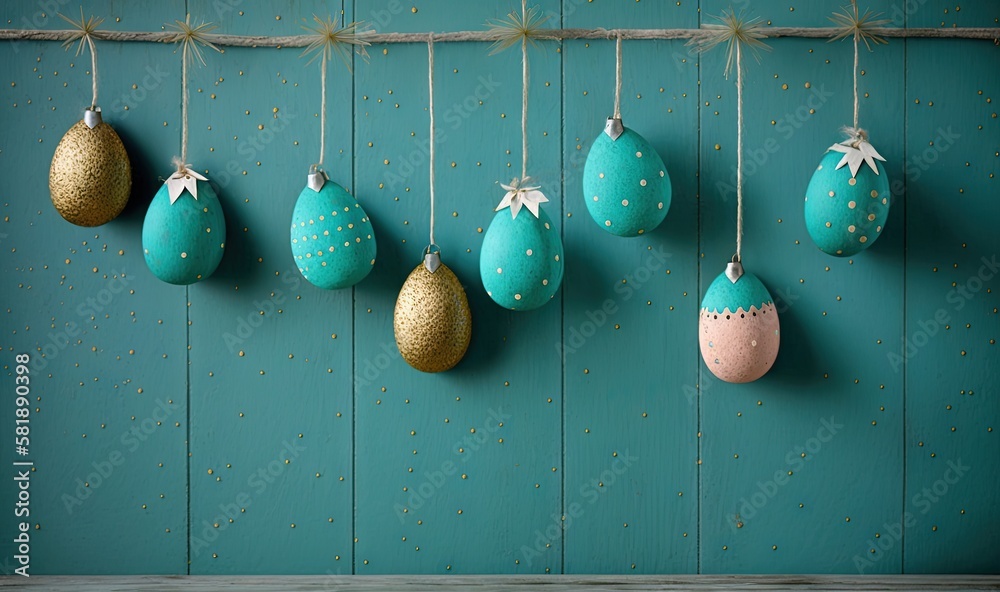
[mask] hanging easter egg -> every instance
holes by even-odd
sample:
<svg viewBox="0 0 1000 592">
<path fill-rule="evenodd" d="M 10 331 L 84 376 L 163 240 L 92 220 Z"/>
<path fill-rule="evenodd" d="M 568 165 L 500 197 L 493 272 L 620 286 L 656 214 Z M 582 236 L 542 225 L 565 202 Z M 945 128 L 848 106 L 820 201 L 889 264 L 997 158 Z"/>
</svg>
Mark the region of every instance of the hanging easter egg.
<svg viewBox="0 0 1000 592">
<path fill-rule="evenodd" d="M 511 186 L 501 185 L 509 191 L 501 202 L 484 238 L 480 259 L 481 278 L 488 295 L 499 305 L 512 310 L 523 311 L 538 308 L 553 298 L 561 283 L 564 264 L 561 238 L 547 214 L 539 207 L 540 203 L 548 201 L 536 187 L 521 187 L 530 180 L 526 178 L 522 182 L 514 181 Z M 530 211 L 519 216 L 522 206 Z"/>
<path fill-rule="evenodd" d="M 290 232 L 292 254 L 300 272 L 311 284 L 324 289 L 340 289 L 355 285 L 367 276 L 375 264 L 376 246 L 373 229 L 369 218 L 356 199 L 343 187 L 328 180 L 325 172 L 320 171 L 310 173 L 307 186 L 301 191 L 294 208 Z"/>
<path fill-rule="evenodd" d="M 780 339 L 778 315 L 773 300 L 765 287 L 755 275 L 744 271 L 740 262 L 731 262 L 724 273 L 720 274 L 710 285 L 701 304 L 699 330 L 701 355 L 706 365 L 715 376 L 724 381 L 732 383 L 745 383 L 755 381 L 770 370 L 778 353 Z"/>
<path fill-rule="evenodd" d="M 662 159 L 643 137 L 629 128 L 623 127 L 620 119 L 609 118 L 605 130 L 595 140 L 586 160 L 583 176 L 583 187 L 585 202 L 592 218 L 602 229 L 615 235 L 629 237 L 641 235 L 654 229 L 663 221 L 671 204 L 672 190 L 671 183 Z"/>
<path fill-rule="evenodd" d="M 462 359 L 470 343 L 472 324 L 471 315 L 465 291 L 455 274 L 445 265 L 441 263 L 439 254 L 428 247 L 424 261 L 414 268 L 402 286 L 395 305 L 393 324 L 396 342 L 402 356 L 410 366 L 423 372 L 433 373 L 451 369 Z"/>
<path fill-rule="evenodd" d="M 179 285 L 189 285 L 209 277 L 219 265 L 224 251 L 226 235 L 225 219 L 218 197 L 206 178 L 192 170 L 186 165 L 172 175 L 159 190 L 150 204 L 142 227 L 142 240 L 145 260 L 152 273 L 163 282 Z"/>
<path fill-rule="evenodd" d="M 804 214 L 807 230 L 815 244 L 827 254 L 846 257 L 854 255 L 870 246 L 880 236 L 887 218 L 890 204 L 889 179 L 880 161 L 885 161 L 867 141 L 867 137 L 862 130 L 858 130 L 859 135 L 842 143 L 833 145 L 822 158 L 807 187 L 804 208 Z"/>
<path fill-rule="evenodd" d="M 50 167 L 49 186 L 52 203 L 62 217 L 75 225 L 89 227 L 102 225 L 116 218 L 124 208 L 129 198 L 131 189 L 131 171 L 129 159 L 121 140 L 113 129 L 102 120 L 100 107 L 95 107 L 84 111 L 84 118 L 71 127 L 57 145 Z"/>
</svg>

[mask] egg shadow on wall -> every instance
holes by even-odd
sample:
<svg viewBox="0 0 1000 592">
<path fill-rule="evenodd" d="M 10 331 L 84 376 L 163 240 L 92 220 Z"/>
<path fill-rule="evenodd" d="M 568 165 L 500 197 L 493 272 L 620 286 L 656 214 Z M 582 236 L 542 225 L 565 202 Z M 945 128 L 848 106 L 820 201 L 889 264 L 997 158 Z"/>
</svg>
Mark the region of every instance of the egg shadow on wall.
<svg viewBox="0 0 1000 592">
<path fill-rule="evenodd" d="M 472 333 L 469 345 L 464 358 L 447 373 L 474 378 L 477 373 L 494 371 L 502 362 L 502 349 L 506 343 L 506 337 L 511 334 L 512 329 L 523 323 L 537 323 L 538 312 L 553 304 L 552 300 L 538 310 L 518 312 L 507 310 L 495 303 L 484 291 L 477 275 L 473 287 L 463 283 L 468 301 L 472 318 Z"/>
<path fill-rule="evenodd" d="M 238 207 L 231 193 L 227 193 L 227 187 L 219 185 L 212 177 L 210 172 L 206 176 L 219 199 L 226 225 L 225 248 L 221 262 L 212 275 L 202 281 L 212 283 L 223 281 L 230 283 L 245 283 L 254 276 L 253 264 L 255 243 L 248 232 L 244 232 L 243 228 L 250 228 L 251 224 L 245 214 L 245 208 Z M 273 232 L 272 227 L 263 228 L 263 232 Z M 281 228 L 287 232 L 287 226 L 282 223 Z"/>
<path fill-rule="evenodd" d="M 131 135 L 129 127 L 117 125 L 114 120 L 110 123 L 120 138 L 129 157 L 132 176 L 132 181 L 130 197 L 121 214 L 110 223 L 136 227 L 136 231 L 141 235 L 141 228 L 150 203 L 162 184 L 173 170 L 160 172 L 157 162 L 162 159 L 162 154 L 143 149 L 144 145 Z"/>
<path fill-rule="evenodd" d="M 773 291 L 772 295 L 779 316 L 780 340 L 779 350 L 773 368 L 761 379 L 778 381 L 783 385 L 791 385 L 809 387 L 815 384 L 815 378 L 820 371 L 816 350 L 811 344 L 816 335 L 807 331 L 803 318 L 808 312 L 804 306 L 796 306 L 796 302 L 783 300 L 781 291 Z"/>
</svg>

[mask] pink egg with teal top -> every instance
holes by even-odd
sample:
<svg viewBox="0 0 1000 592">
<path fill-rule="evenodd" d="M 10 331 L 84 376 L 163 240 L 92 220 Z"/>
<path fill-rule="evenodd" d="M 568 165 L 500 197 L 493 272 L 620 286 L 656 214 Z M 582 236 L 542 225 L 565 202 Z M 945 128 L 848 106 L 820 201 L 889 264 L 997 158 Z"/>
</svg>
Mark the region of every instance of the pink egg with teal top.
<svg viewBox="0 0 1000 592">
<path fill-rule="evenodd" d="M 848 156 L 841 152 L 831 150 L 823 156 L 806 189 L 804 215 L 807 230 L 814 243 L 826 254 L 843 257 L 852 256 L 869 247 L 877 240 L 884 228 L 888 215 L 890 204 L 889 179 L 882 164 L 875 159 L 870 159 L 856 167 L 847 165 Z"/>
<path fill-rule="evenodd" d="M 371 222 L 358 200 L 343 187 L 329 180 L 323 171 L 310 173 L 306 187 L 301 192 L 294 207 L 290 231 L 290 242 L 293 259 L 303 277 L 316 286 L 323 289 L 341 289 L 355 285 L 366 277 L 374 267 L 376 256 L 376 243 Z"/>
<path fill-rule="evenodd" d="M 217 195 L 205 178 L 189 170 L 184 173 L 176 173 L 162 186 L 154 197 L 147 211 L 142 228 L 142 241 L 145 260 L 151 272 L 159 279 L 170 284 L 189 285 L 207 278 L 216 270 L 223 256 L 226 238 L 225 218 Z"/>
<path fill-rule="evenodd" d="M 507 309 L 521 311 L 536 309 L 550 301 L 559 289 L 563 275 L 564 264 L 561 238 L 548 215 L 535 204 L 532 211 L 521 210 L 519 215 L 507 209 L 500 209 L 495 215 L 485 234 L 480 255 L 480 268 L 481 278 L 488 295 L 498 304 Z"/>
<path fill-rule="evenodd" d="M 585 202 L 591 216 L 601 229 L 618 236 L 633 237 L 652 231 L 662 223 L 670 207 L 672 194 L 671 182 L 665 166 L 659 155 L 643 137 L 631 129 L 623 127 L 620 120 L 610 118 L 605 130 L 595 140 L 587 157 L 583 175 L 583 189 Z"/>
<path fill-rule="evenodd" d="M 708 288 L 701 305 L 699 328 L 700 351 L 705 364 L 714 375 L 725 382 L 736 383 L 747 383 L 759 379 L 771 369 L 778 353 L 780 338 L 778 315 L 772 298 L 764 285 L 754 274 L 744 271 L 740 262 L 728 263 L 726 272 L 719 275 Z"/>
</svg>

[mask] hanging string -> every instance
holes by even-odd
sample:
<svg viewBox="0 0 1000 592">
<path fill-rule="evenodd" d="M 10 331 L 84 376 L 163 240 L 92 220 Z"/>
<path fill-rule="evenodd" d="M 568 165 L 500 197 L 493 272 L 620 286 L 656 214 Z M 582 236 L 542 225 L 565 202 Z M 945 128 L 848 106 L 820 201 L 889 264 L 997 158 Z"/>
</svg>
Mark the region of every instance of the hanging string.
<svg viewBox="0 0 1000 592">
<path fill-rule="evenodd" d="M 737 225 L 736 248 L 736 260 L 741 262 L 741 252 L 743 232 L 743 119 L 743 71 L 741 61 L 741 46 L 737 42 L 735 49 L 737 77 L 737 199 Z"/>
<path fill-rule="evenodd" d="M 81 5 L 81 18 L 79 22 L 73 20 L 60 13 L 58 16 L 75 27 L 63 45 L 67 48 L 75 42 L 80 41 L 75 55 L 79 56 L 82 52 L 85 44 L 89 49 L 91 55 L 92 95 L 91 109 L 96 108 L 98 95 L 98 76 L 96 56 L 96 47 L 94 43 L 94 38 L 97 34 L 97 27 L 103 23 L 103 19 L 92 16 L 88 19 L 84 17 L 83 9 Z"/>
<path fill-rule="evenodd" d="M 188 50 L 189 44 L 184 43 L 182 54 L 182 133 L 180 162 L 178 165 L 178 170 L 184 170 L 187 162 L 188 132 L 188 108 L 189 102 L 188 79 L 188 74 L 187 70 L 189 53 Z"/>
<path fill-rule="evenodd" d="M 622 81 L 622 35 L 621 31 L 616 31 L 616 82 L 615 91 L 614 114 L 614 119 L 621 119 L 620 104 Z"/>
<path fill-rule="evenodd" d="M 427 40 L 428 50 L 428 77 L 429 99 L 429 180 L 430 212 L 429 242 L 431 246 L 435 244 L 434 230 L 435 224 L 435 130 L 434 107 L 434 34 L 430 33 Z"/>
<path fill-rule="evenodd" d="M 528 119 L 529 73 L 527 46 L 528 37 L 524 36 L 521 41 L 522 55 L 522 120 L 521 124 L 522 142 L 522 171 L 521 178 L 522 182 L 527 177 L 528 149 L 527 123 Z M 527 17 L 526 0 L 522 0 L 522 23 Z"/>
<path fill-rule="evenodd" d="M 189 13 L 183 21 L 175 21 L 175 24 L 167 25 L 177 32 L 171 34 L 170 41 L 181 43 L 182 49 L 182 125 L 181 156 L 174 159 L 180 173 L 186 170 L 188 141 L 188 109 L 189 105 L 188 72 L 189 61 L 192 65 L 196 58 L 204 67 L 206 63 L 199 46 L 207 47 L 222 52 L 212 41 L 210 33 L 216 26 L 206 22 L 192 27 Z"/>
<path fill-rule="evenodd" d="M 91 54 L 92 70 L 92 108 L 96 108 L 98 96 L 98 76 L 96 56 L 96 49 L 91 35 L 87 35 L 86 38 Z"/>
<path fill-rule="evenodd" d="M 324 163 L 327 126 L 327 80 L 328 62 L 335 52 L 348 70 L 352 73 L 352 49 L 365 58 L 369 57 L 365 47 L 371 44 L 366 40 L 370 33 L 363 23 L 352 22 L 341 27 L 338 20 L 328 16 L 324 19 L 313 14 L 312 24 L 306 24 L 302 28 L 310 33 L 302 38 L 308 43 L 300 57 L 312 55 L 307 65 L 318 59 L 320 60 L 321 105 L 320 112 L 320 145 L 318 162 L 310 167 L 310 173 L 320 169 Z"/>
<path fill-rule="evenodd" d="M 327 109 L 327 55 L 324 51 L 321 61 L 320 70 L 321 68 L 321 109 L 320 114 L 321 124 L 320 147 L 319 158 L 316 167 L 318 168 L 323 165 L 325 152 L 326 123 Z"/>
<path fill-rule="evenodd" d="M 860 32 L 856 31 L 853 37 L 854 51 L 853 86 L 853 96 L 854 100 L 853 107 L 853 128 L 857 131 L 859 119 L 859 103 L 858 80 L 859 58 L 859 42 Z M 854 8 L 855 18 L 858 16 L 856 0 L 852 0 L 852 4 Z"/>
</svg>

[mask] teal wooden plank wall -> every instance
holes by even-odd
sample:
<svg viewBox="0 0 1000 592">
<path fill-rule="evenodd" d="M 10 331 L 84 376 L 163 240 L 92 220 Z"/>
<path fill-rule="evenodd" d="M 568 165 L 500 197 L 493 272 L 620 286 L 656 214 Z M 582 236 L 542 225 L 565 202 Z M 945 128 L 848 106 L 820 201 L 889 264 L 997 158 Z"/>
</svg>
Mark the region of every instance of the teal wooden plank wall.
<svg viewBox="0 0 1000 592">
<path fill-rule="evenodd" d="M 1000 439 L 997 297 L 1000 52 L 990 41 L 896 39 L 863 56 L 861 120 L 887 161 L 894 201 L 884 236 L 869 251 L 842 261 L 815 250 L 804 228 L 801 195 L 820 156 L 851 118 L 850 44 L 779 38 L 746 77 L 746 260 L 780 304 L 783 345 L 773 372 L 750 386 L 721 384 L 700 363 L 695 320 L 702 294 L 733 252 L 736 88 L 722 77 L 721 50 L 698 59 L 679 41 L 626 41 L 622 116 L 661 153 L 673 182 L 673 205 L 662 227 L 637 239 L 618 239 L 597 229 L 580 199 L 583 162 L 613 105 L 613 41 L 547 42 L 531 52 L 530 172 L 547 188 L 547 211 L 562 231 L 567 258 L 564 288 L 550 304 L 529 314 L 503 311 L 486 296 L 478 276 L 479 247 L 502 189 L 520 164 L 520 71 L 517 51 L 488 57 L 486 44 L 437 45 L 438 243 L 468 292 L 475 328 L 467 358 L 450 373 L 423 376 L 401 361 L 391 333 L 394 298 L 427 241 L 426 46 L 375 45 L 349 76 L 339 63 L 331 66 L 327 171 L 361 199 L 376 229 L 380 254 L 372 275 L 354 289 L 326 293 L 301 280 L 289 253 L 287 221 L 319 142 L 318 73 L 292 50 L 228 48 L 191 72 L 191 160 L 217 184 L 229 227 L 225 260 L 213 278 L 186 289 L 162 284 L 146 270 L 139 243 L 143 215 L 180 145 L 180 57 L 170 46 L 98 43 L 102 107 L 133 159 L 134 193 L 125 214 L 106 226 L 88 230 L 65 223 L 49 204 L 46 174 L 55 145 L 89 99 L 89 61 L 50 42 L 0 43 L 0 232 L 4 392 L 13 392 L 13 355 L 33 353 L 31 545 L 33 573 L 792 573 L 997 572 L 1000 567 Z M 84 3 L 109 29 L 154 31 L 186 12 L 233 34 L 294 35 L 313 13 L 369 21 L 381 32 L 477 30 L 516 6 L 509 2 L 174 0 L 146 5 L 106 1 Z M 727 5 L 722 1 L 539 0 L 555 27 L 696 27 Z M 870 5 L 903 27 L 999 26 L 997 4 L 912 0 L 874 0 Z M 839 1 L 803 2 L 736 2 L 777 26 L 826 26 Z M 54 11 L 76 14 L 76 2 L 5 2 L 0 12 L 8 28 L 64 28 Z M 0 404 L 4 461 L 12 460 L 13 403 Z M 3 509 L 3 555 L 12 557 L 13 514 Z M 17 485 L 4 477 L 0 494 L 12 506 Z"/>
</svg>

